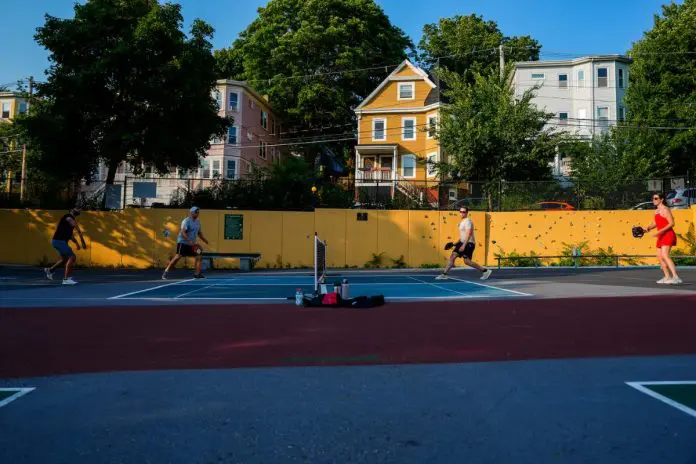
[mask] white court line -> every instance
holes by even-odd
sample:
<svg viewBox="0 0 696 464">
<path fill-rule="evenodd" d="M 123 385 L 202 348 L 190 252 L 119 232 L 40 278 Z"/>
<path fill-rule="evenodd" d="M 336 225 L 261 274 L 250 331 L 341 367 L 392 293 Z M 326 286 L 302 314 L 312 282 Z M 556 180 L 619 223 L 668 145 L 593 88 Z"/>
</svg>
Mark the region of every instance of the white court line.
<svg viewBox="0 0 696 464">
<path fill-rule="evenodd" d="M 521 296 L 534 296 L 534 295 L 526 293 L 513 290 L 506 289 L 490 285 L 483 284 L 466 280 L 454 278 L 455 277 L 448 276 L 448 279 L 471 284 L 487 288 L 515 294 Z"/>
<path fill-rule="evenodd" d="M 198 297 L 186 298 L 182 299 L 178 297 L 154 298 L 156 297 L 135 297 L 133 298 L 129 297 L 119 298 L 125 300 L 152 301 L 164 301 L 168 302 L 175 301 L 184 301 L 207 300 L 246 300 L 253 301 L 260 300 L 258 301 L 275 300 L 288 300 L 288 298 L 259 297 L 250 298 L 248 297 L 231 297 Z"/>
<path fill-rule="evenodd" d="M 179 299 L 186 296 L 201 290 L 215 286 L 216 285 L 201 285 L 203 286 L 199 286 L 193 290 L 185 293 L 180 294 L 173 298 L 178 299 Z"/>
<path fill-rule="evenodd" d="M 187 280 L 179 281 L 166 284 L 158 286 L 137 291 L 123 294 L 107 298 L 109 299 L 119 299 L 138 294 L 150 291 L 175 285 L 177 285 L 182 283 L 194 281 L 196 279 L 189 279 Z"/>
<path fill-rule="evenodd" d="M 5 399 L 0 402 L 0 408 L 5 406 L 23 396 L 35 390 L 35 387 L 29 387 L 25 388 L 0 388 L 0 391 L 15 391 L 16 393 Z"/>
<path fill-rule="evenodd" d="M 653 382 L 650 381 L 646 382 L 626 382 L 626 384 L 641 392 L 675 408 L 691 416 L 696 418 L 696 410 L 695 410 L 662 395 L 647 388 L 643 385 L 696 385 L 696 381 L 655 381 Z"/>
<path fill-rule="evenodd" d="M 450 292 L 465 296 L 469 296 L 467 294 L 453 290 L 431 283 L 420 280 L 412 276 L 407 276 L 411 279 L 421 283 L 431 285 L 436 288 Z"/>
</svg>

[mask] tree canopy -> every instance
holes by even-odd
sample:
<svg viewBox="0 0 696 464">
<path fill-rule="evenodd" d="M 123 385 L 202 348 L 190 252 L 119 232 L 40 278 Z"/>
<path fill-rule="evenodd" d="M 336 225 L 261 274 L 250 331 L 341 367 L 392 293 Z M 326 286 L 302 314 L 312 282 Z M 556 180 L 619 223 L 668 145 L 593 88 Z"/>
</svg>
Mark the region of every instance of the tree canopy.
<svg viewBox="0 0 696 464">
<path fill-rule="evenodd" d="M 268 95 L 271 103 L 285 114 L 287 128 L 301 126 L 305 129 L 321 129 L 324 134 L 350 132 L 355 117 L 353 110 L 386 76 L 384 65 L 398 65 L 407 55 L 406 50 L 412 47 L 412 43 L 401 29 L 392 25 L 383 10 L 372 0 L 270 0 L 266 6 L 259 9 L 259 16 L 240 35 L 230 49 L 216 51 L 219 69 L 225 76 L 245 80 L 262 94 Z M 335 72 L 371 68 L 349 73 Z"/>
<path fill-rule="evenodd" d="M 527 89 L 520 98 L 516 99 L 510 81 L 512 74 L 510 70 L 502 78 L 497 70 L 490 70 L 486 74 L 472 73 L 473 82 L 454 72 L 442 70 L 441 76 L 446 86 L 445 94 L 449 104 L 443 107 L 440 125 L 437 136 L 447 157 L 447 162 L 439 167 L 444 173 L 468 180 L 495 182 L 499 180 L 517 181 L 550 178 L 550 163 L 555 155 L 557 144 L 564 138 L 543 128 L 552 115 L 539 110 L 531 102 L 535 88 Z"/>
<path fill-rule="evenodd" d="M 164 174 L 173 167 L 193 168 L 198 164 L 214 134 L 223 134 L 230 121 L 218 116 L 215 102 L 211 94 L 216 81 L 215 63 L 210 42 L 214 29 L 200 20 L 194 20 L 188 38 L 182 30 L 181 6 L 174 4 L 160 4 L 155 0 L 91 0 L 74 6 L 74 19 L 61 19 L 47 15 L 45 24 L 36 31 L 35 40 L 49 51 L 50 67 L 47 71 L 47 82 L 37 85 L 37 98 L 28 116 L 17 122 L 25 127 L 41 155 L 41 166 L 46 170 L 66 177 L 88 175 L 100 161 L 105 161 L 109 169 L 107 183 L 113 182 L 117 166 L 127 160 L 136 170 L 147 165 Z"/>
<path fill-rule="evenodd" d="M 681 175 L 696 168 L 696 130 L 679 130 L 651 129 L 647 127 L 696 127 L 696 52 L 696 0 L 684 0 L 682 4 L 671 3 L 662 7 L 662 15 L 655 15 L 653 28 L 634 44 L 630 52 L 633 60 L 630 70 L 626 101 L 630 124 L 644 128 L 636 136 L 636 141 L 645 148 L 645 154 L 654 153 L 670 161 L 672 173 Z"/>
<path fill-rule="evenodd" d="M 428 69 L 435 67 L 438 63 L 441 67 L 460 74 L 470 71 L 485 74 L 492 69 L 499 69 L 499 56 L 497 47 L 504 45 L 506 62 L 538 60 L 541 44 L 530 36 L 505 36 L 494 21 L 486 21 L 480 16 L 473 14 L 468 16 L 458 16 L 440 19 L 438 23 L 428 24 L 423 27 L 423 35 L 419 43 L 420 57 L 423 66 Z M 469 80 L 473 80 L 472 74 Z"/>
</svg>

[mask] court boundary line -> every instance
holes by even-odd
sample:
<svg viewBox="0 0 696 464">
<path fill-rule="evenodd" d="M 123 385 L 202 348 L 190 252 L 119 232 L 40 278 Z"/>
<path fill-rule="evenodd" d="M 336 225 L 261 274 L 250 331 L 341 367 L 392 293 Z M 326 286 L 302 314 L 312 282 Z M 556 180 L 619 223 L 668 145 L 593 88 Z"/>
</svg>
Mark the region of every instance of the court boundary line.
<svg viewBox="0 0 696 464">
<path fill-rule="evenodd" d="M 483 287 L 500 291 L 507 292 L 518 295 L 518 296 L 533 297 L 534 295 L 532 294 L 521 292 L 514 290 L 506 289 L 491 285 L 483 284 L 467 280 L 460 279 L 452 277 L 448 275 L 448 279 L 455 280 L 455 281 L 464 282 Z"/>
<path fill-rule="evenodd" d="M 442 287 L 436 284 L 431 283 L 418 279 L 413 276 L 406 276 L 411 279 L 421 283 L 424 284 L 430 285 L 441 290 L 454 293 L 465 296 L 467 296 L 467 294 L 453 290 L 447 289 L 446 287 Z"/>
<path fill-rule="evenodd" d="M 186 296 L 205 289 L 212 287 L 216 285 L 202 285 L 197 288 L 193 290 L 188 292 L 182 293 L 174 297 L 176 299 L 180 299 Z"/>
<path fill-rule="evenodd" d="M 145 292 L 154 290 L 171 286 L 177 285 L 182 283 L 194 281 L 196 279 L 189 279 L 170 283 L 150 288 L 137 291 L 114 296 L 106 298 L 110 300 L 115 299 L 121 299 L 130 296 Z"/>
<path fill-rule="evenodd" d="M 190 298 L 168 297 L 124 297 L 119 300 L 140 301 L 164 301 L 168 302 L 177 301 L 190 301 L 203 300 L 226 301 L 291 301 L 292 297 L 288 298 L 272 297 L 255 297 L 251 298 L 247 297 L 194 297 Z M 458 294 L 454 296 L 435 296 L 413 297 L 384 297 L 388 300 L 443 300 L 474 299 L 488 299 L 513 298 L 513 295 L 498 295 L 494 296 L 488 295 L 476 295 Z"/>
<path fill-rule="evenodd" d="M 0 388 L 0 391 L 12 391 L 16 393 L 5 399 L 0 402 L 0 408 L 6 406 L 14 401 L 31 392 L 37 388 L 35 387 L 18 387 L 14 388 Z"/>
<path fill-rule="evenodd" d="M 624 382 L 629 386 L 651 397 L 677 409 L 684 413 L 696 418 L 696 410 L 693 409 L 681 403 L 675 401 L 644 386 L 649 385 L 696 385 L 696 381 L 640 381 L 638 382 L 634 381 L 632 382 Z"/>
</svg>

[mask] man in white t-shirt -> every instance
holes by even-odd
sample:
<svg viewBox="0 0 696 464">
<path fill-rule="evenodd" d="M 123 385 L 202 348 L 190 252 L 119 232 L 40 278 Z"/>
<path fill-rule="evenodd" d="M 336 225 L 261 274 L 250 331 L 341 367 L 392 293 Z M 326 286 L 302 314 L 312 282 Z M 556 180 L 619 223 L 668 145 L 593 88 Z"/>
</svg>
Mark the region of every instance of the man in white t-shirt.
<svg viewBox="0 0 696 464">
<path fill-rule="evenodd" d="M 476 245 L 475 238 L 474 224 L 469 215 L 469 211 L 467 207 L 461 207 L 459 211 L 462 219 L 458 225 L 459 233 L 459 241 L 455 244 L 447 265 L 440 276 L 435 277 L 438 280 L 444 280 L 448 278 L 447 273 L 454 267 L 455 261 L 458 257 L 463 259 L 465 264 L 481 272 L 481 280 L 486 280 L 491 276 L 492 271 L 481 266 L 472 260 Z"/>
<path fill-rule="evenodd" d="M 177 245 L 176 254 L 169 263 L 162 276 L 163 281 L 167 279 L 167 275 L 170 269 L 183 257 L 195 257 L 195 271 L 194 278 L 204 278 L 201 272 L 201 254 L 202 250 L 196 242 L 198 237 L 207 244 L 210 244 L 203 234 L 199 220 L 200 208 L 195 206 L 190 209 L 189 216 L 183 219 L 177 239 Z"/>
</svg>

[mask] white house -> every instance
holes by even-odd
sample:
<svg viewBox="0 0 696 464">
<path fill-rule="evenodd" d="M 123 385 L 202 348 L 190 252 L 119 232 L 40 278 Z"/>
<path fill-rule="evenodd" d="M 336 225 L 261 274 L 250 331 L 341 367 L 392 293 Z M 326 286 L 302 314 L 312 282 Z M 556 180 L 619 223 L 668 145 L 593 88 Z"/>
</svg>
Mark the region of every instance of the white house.
<svg viewBox="0 0 696 464">
<path fill-rule="evenodd" d="M 553 114 L 549 126 L 558 130 L 562 130 L 587 139 L 605 132 L 610 127 L 626 119 L 626 109 L 623 101 L 628 84 L 630 58 L 622 55 L 599 55 L 566 60 L 533 61 L 515 63 L 514 82 L 515 93 L 519 98 L 525 90 L 538 86 L 533 101 L 537 107 Z M 555 165 L 556 174 L 568 175 L 569 161 L 557 159 Z"/>
</svg>

